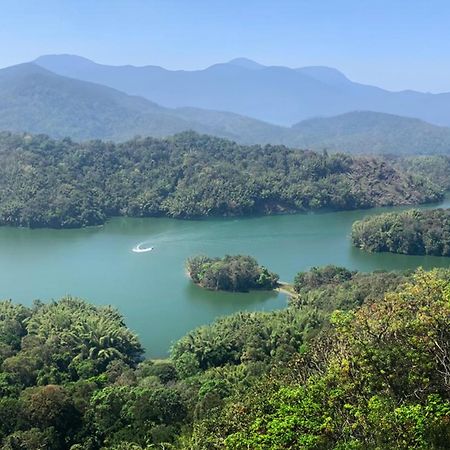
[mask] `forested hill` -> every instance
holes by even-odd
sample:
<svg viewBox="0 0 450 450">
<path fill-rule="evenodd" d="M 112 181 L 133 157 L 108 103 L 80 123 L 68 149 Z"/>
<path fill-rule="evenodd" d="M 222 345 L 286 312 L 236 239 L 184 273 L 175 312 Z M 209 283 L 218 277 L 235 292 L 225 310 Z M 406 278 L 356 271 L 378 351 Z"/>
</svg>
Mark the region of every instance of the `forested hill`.
<svg viewBox="0 0 450 450">
<path fill-rule="evenodd" d="M 58 74 L 106 85 L 134 95 L 139 95 L 166 106 L 173 107 L 185 106 L 228 111 L 274 123 L 288 125 L 313 117 L 327 117 L 360 110 L 381 112 L 418 118 L 434 124 L 450 126 L 450 93 L 434 94 L 411 91 L 392 92 L 375 87 L 353 82 L 336 69 L 325 67 L 312 67 L 294 68 L 261 65 L 253 61 L 239 59 L 214 65 L 203 70 L 187 71 L 182 70 L 172 71 L 159 67 L 108 66 L 97 64 L 92 61 L 72 55 L 49 55 L 37 59 L 36 63 Z"/>
<path fill-rule="evenodd" d="M 290 127 L 279 126 L 234 113 L 188 107 L 172 108 L 164 107 L 142 97 L 133 96 L 103 85 L 58 75 L 35 64 L 29 63 L 0 69 L 0 131 L 4 130 L 17 132 L 44 133 L 55 138 L 69 137 L 76 140 L 103 139 L 122 141 L 133 138 L 137 135 L 159 137 L 164 137 L 188 130 L 204 133 L 234 140 L 242 144 L 281 144 L 294 147 L 355 153 L 423 154 L 437 153 L 450 155 L 450 128 L 437 126 L 415 119 L 367 111 L 358 111 L 333 117 L 309 119 Z"/>
<path fill-rule="evenodd" d="M 353 153 L 358 153 L 407 155 L 436 153 L 441 154 L 450 154 L 450 128 L 433 125 L 421 120 L 389 114 L 367 111 L 356 111 L 336 116 L 311 119 L 296 124 L 290 129 L 289 144 L 303 148 L 321 149 L 325 148 L 331 151 L 343 151 Z"/>
<path fill-rule="evenodd" d="M 411 204 L 439 200 L 442 196 L 440 189 L 425 178 L 408 174 L 384 161 L 375 158 L 292 150 L 282 146 L 241 146 L 226 140 L 193 133 L 184 133 L 163 140 L 151 138 L 137 139 L 119 144 L 97 141 L 80 144 L 67 139 L 57 141 L 44 136 L 18 135 L 3 133 L 0 137 L 0 224 L 36 227 L 77 227 L 102 223 L 110 216 L 164 216 L 184 218 L 254 214 L 266 214 L 327 209 L 350 209 L 399 204 Z"/>
<path fill-rule="evenodd" d="M 77 140 L 99 139 L 126 140 L 138 135 L 161 137 L 188 130 L 196 131 L 249 142 L 270 142 L 273 137 L 283 133 L 285 129 L 236 114 L 186 108 L 172 109 L 163 107 L 142 97 L 132 96 L 106 86 L 57 75 L 35 64 L 29 63 L 10 67 L 0 70 L 0 131 L 44 133 L 56 138 L 70 137 Z"/>
</svg>

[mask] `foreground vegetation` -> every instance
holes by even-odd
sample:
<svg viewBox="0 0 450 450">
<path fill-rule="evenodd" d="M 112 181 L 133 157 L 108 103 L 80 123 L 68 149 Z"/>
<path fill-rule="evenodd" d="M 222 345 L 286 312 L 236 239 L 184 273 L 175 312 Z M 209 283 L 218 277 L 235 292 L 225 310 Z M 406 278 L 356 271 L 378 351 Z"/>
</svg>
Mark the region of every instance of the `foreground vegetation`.
<svg viewBox="0 0 450 450">
<path fill-rule="evenodd" d="M 379 272 L 364 274 L 332 266 L 298 274 L 294 285 L 296 293 L 287 309 L 266 313 L 239 313 L 193 331 L 173 345 L 170 360 L 153 362 L 142 358 L 142 350 L 135 335 L 126 328 L 120 315 L 110 308 L 92 306 L 78 299 L 68 298 L 45 305 L 38 302 L 31 308 L 0 301 L 0 449 L 92 450 L 192 449 L 417 449 L 428 450 L 448 448 L 450 437 L 450 333 L 450 270 L 404 273 Z"/>
<path fill-rule="evenodd" d="M 430 210 L 410 210 L 402 212 L 387 213 L 369 217 L 354 223 L 352 227 L 352 241 L 355 246 L 371 252 L 387 252 L 418 255 L 450 256 L 450 210 L 438 209 Z"/>
<path fill-rule="evenodd" d="M 272 290 L 278 286 L 279 275 L 269 272 L 267 268 L 258 265 L 257 261 L 253 258 L 249 256 L 239 255 L 233 256 L 227 255 L 223 258 L 210 258 L 206 256 L 198 256 L 188 259 L 186 263 L 186 268 L 193 282 L 207 289 L 215 290 L 236 291 L 244 292 L 257 289 Z"/>
<path fill-rule="evenodd" d="M 408 173 L 380 159 L 374 158 L 291 150 L 281 146 L 241 146 L 226 140 L 189 133 L 162 140 L 147 138 L 116 144 L 98 141 L 80 144 L 67 139 L 56 141 L 44 136 L 14 135 L 3 133 L 0 137 L 0 225 L 65 228 L 99 224 L 113 216 L 165 216 L 182 218 L 288 212 L 324 209 L 352 209 L 395 204 L 413 204 L 438 200 L 442 197 L 441 189 L 423 177 Z"/>
</svg>

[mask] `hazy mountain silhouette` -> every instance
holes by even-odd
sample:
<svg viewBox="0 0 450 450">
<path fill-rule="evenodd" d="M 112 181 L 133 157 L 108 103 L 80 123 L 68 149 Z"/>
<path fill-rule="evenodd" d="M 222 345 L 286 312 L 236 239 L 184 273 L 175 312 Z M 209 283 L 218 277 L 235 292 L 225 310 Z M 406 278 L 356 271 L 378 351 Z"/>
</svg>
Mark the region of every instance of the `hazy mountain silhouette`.
<svg viewBox="0 0 450 450">
<path fill-rule="evenodd" d="M 202 70 L 187 71 L 181 70 L 172 71 L 156 66 L 111 66 L 98 64 L 87 59 L 70 55 L 48 55 L 37 58 L 36 63 L 58 74 L 113 87 L 129 94 L 142 96 L 167 107 L 194 107 L 232 112 L 277 124 L 289 125 L 305 119 L 321 116 L 331 116 L 353 111 L 368 110 L 419 118 L 435 124 L 450 125 L 450 93 L 433 94 L 410 91 L 393 92 L 351 81 L 336 69 L 325 67 L 307 67 L 295 69 L 275 66 L 264 66 L 244 58 L 237 58 L 227 63 L 217 64 Z"/>
<path fill-rule="evenodd" d="M 304 148 L 321 149 L 326 149 L 334 151 L 344 151 L 354 153 L 380 153 L 407 154 L 450 153 L 450 128 L 433 125 L 418 119 L 408 118 L 389 114 L 364 111 L 358 111 L 328 118 L 321 118 L 305 120 L 293 126 L 291 130 L 290 144 Z"/>
<path fill-rule="evenodd" d="M 239 140 L 241 135 L 246 135 L 251 142 L 267 141 L 271 139 L 268 134 L 278 133 L 278 127 L 233 114 L 210 111 L 199 111 L 194 108 L 187 108 L 176 110 L 162 107 L 141 97 L 131 96 L 111 88 L 97 84 L 78 80 L 57 75 L 33 63 L 27 63 L 0 70 L 0 130 L 44 133 L 54 137 L 70 137 L 81 140 L 97 138 L 119 140 L 127 139 L 137 135 L 165 136 L 190 129 L 196 131 Z"/>
<path fill-rule="evenodd" d="M 167 108 L 140 97 L 129 95 L 112 88 L 55 74 L 33 63 L 28 63 L 0 70 L 0 130 L 44 133 L 56 138 L 69 137 L 77 140 L 96 139 L 126 140 L 137 135 L 166 136 L 186 130 L 190 130 L 228 138 L 244 144 L 281 144 L 302 148 L 338 150 L 359 153 L 450 153 L 450 128 L 440 127 L 419 120 L 381 113 L 367 112 L 354 112 L 328 118 L 307 119 L 291 127 L 277 126 L 237 114 L 189 107 L 181 108 Z M 331 71 L 328 75 L 340 83 L 339 76 Z"/>
</svg>

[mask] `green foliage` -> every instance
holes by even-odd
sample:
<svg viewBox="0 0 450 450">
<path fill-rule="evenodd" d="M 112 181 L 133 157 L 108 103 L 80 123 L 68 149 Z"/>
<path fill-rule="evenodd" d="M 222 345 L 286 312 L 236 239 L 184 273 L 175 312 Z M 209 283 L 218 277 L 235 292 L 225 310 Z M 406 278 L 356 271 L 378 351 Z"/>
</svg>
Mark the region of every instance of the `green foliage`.
<svg viewBox="0 0 450 450">
<path fill-rule="evenodd" d="M 30 309 L 8 302 L 0 302 L 0 318 L 1 342 L 9 347 L 9 352 L 0 363 L 0 449 L 34 449 L 63 450 L 78 445 L 87 450 L 98 450 L 105 444 L 135 443 L 144 447 L 148 444 L 174 441 L 187 414 L 185 401 L 177 389 L 162 386 L 175 383 L 178 377 L 174 365 L 169 362 L 150 363 L 147 368 L 141 363 L 142 349 L 134 333 L 127 329 L 120 314 L 111 307 L 96 307 L 78 299 L 68 297 L 59 301 L 46 304 L 38 302 Z M 149 387 L 145 380 L 152 377 L 158 380 Z"/>
<path fill-rule="evenodd" d="M 67 139 L 55 141 L 45 136 L 15 135 L 7 133 L 0 133 L 0 224 L 20 226 L 66 228 L 100 224 L 111 216 L 165 216 L 181 218 L 267 214 L 325 209 L 349 209 L 398 204 L 412 204 L 438 200 L 442 197 L 442 191 L 424 177 L 412 176 L 384 161 L 374 158 L 291 150 L 281 146 L 241 146 L 229 141 L 188 132 L 166 139 L 136 139 L 119 144 L 96 141 L 79 144 Z"/>
<path fill-rule="evenodd" d="M 299 272 L 295 278 L 294 286 L 298 295 L 290 298 L 290 304 L 298 309 L 308 307 L 317 308 L 328 313 L 338 309 L 348 310 L 360 306 L 364 302 L 381 300 L 387 292 L 397 290 L 407 279 L 409 274 L 405 273 L 378 271 L 369 274 L 357 272 L 351 272 L 344 268 L 332 266 L 328 266 L 321 268 L 313 268 L 308 272 Z"/>
<path fill-rule="evenodd" d="M 103 373 L 111 361 L 123 361 L 128 367 L 136 365 L 142 355 L 142 349 L 135 335 L 125 327 L 121 316 L 117 311 L 109 307 L 94 307 L 81 300 L 68 297 L 56 302 L 48 304 L 37 303 L 31 311 L 19 306 L 14 309 L 10 302 L 0 302 L 0 308 L 11 313 L 0 316 L 0 329 L 3 329 L 3 341 L 15 343 L 2 362 L 3 375 L 23 386 L 54 384 L 81 378 L 87 378 Z M 11 329 L 10 323 L 15 324 Z"/>
<path fill-rule="evenodd" d="M 450 335 L 449 276 L 444 280 L 439 273 L 419 273 L 397 293 L 387 294 L 383 300 L 368 303 L 352 313 L 336 313 L 333 318 L 334 328 L 315 340 L 308 353 L 294 357 L 289 368 L 279 368 L 248 392 L 246 396 L 236 396 L 213 421 L 203 421 L 194 430 L 193 441 L 208 443 L 198 448 L 261 449 L 419 449 L 423 450 L 448 448 L 450 433 L 449 359 Z"/>
<path fill-rule="evenodd" d="M 366 218 L 353 224 L 352 229 L 352 241 L 355 246 L 371 252 L 383 252 L 383 251 L 413 255 L 421 255 L 450 256 L 450 210 L 437 209 L 423 211 L 412 210 L 396 213 L 387 213 Z"/>
<path fill-rule="evenodd" d="M 78 411 L 75 408 L 71 398 L 67 392 L 63 387 L 55 385 L 47 385 L 27 389 L 22 392 L 21 399 L 21 407 L 23 415 L 31 426 L 42 429 L 51 428 L 61 433 L 65 433 L 72 429 L 76 429 L 80 420 Z"/>
<path fill-rule="evenodd" d="M 92 396 L 90 408 L 87 414 L 91 419 L 94 429 L 100 434 L 107 445 L 116 445 L 123 441 L 143 445 L 149 442 L 155 443 L 173 440 L 173 437 L 179 426 L 186 418 L 186 407 L 180 394 L 177 390 L 163 387 L 151 389 L 127 386 L 109 386 L 97 392 Z"/>
<path fill-rule="evenodd" d="M 147 360 L 140 364 L 138 368 L 138 375 L 140 378 L 153 377 L 157 377 L 162 384 L 166 384 L 177 381 L 178 376 L 177 371 L 174 365 L 171 361 L 162 361 L 154 362 Z"/>
<path fill-rule="evenodd" d="M 196 283 L 205 288 L 213 290 L 238 291 L 245 292 L 252 289 L 262 289 L 271 290 L 278 286 L 279 276 L 269 271 L 265 267 L 259 266 L 256 260 L 249 256 L 238 255 L 234 256 L 227 255 L 223 258 L 209 258 L 205 256 L 198 256 L 188 259 L 186 265 L 187 270 L 192 280 Z"/>
<path fill-rule="evenodd" d="M 313 267 L 309 272 L 301 272 L 297 274 L 294 280 L 294 288 L 296 292 L 300 292 L 302 290 L 308 290 L 313 289 L 330 284 L 338 284 L 351 279 L 355 272 L 351 272 L 345 268 L 329 265 L 321 268 Z"/>
<path fill-rule="evenodd" d="M 193 331 L 173 345 L 171 360 L 140 361 L 141 350 L 133 333 L 127 330 L 119 314 L 110 308 L 98 308 L 79 300 L 69 298 L 45 305 L 38 302 L 30 309 L 7 302 L 0 303 L 0 326 L 2 342 L 9 346 L 9 354 L 0 365 L 0 449 L 91 450 L 145 450 L 156 449 L 185 450 L 241 449 L 280 450 L 286 449 L 335 450 L 446 450 L 450 439 L 450 272 L 446 269 L 408 273 L 378 272 L 364 274 L 329 265 L 296 276 L 296 295 L 284 310 L 254 313 L 239 313 Z"/>
<path fill-rule="evenodd" d="M 271 313 L 240 313 L 220 319 L 210 326 L 201 327 L 191 332 L 173 345 L 171 354 L 176 366 L 186 367 L 187 361 L 191 367 L 203 370 L 213 367 L 220 367 L 229 364 L 237 364 L 253 362 L 268 363 L 272 361 L 283 361 L 298 350 L 303 342 L 304 336 L 316 319 L 314 313 L 304 315 L 290 310 L 284 310 Z M 189 371 L 186 373 L 195 373 L 195 371 Z"/>
<path fill-rule="evenodd" d="M 58 441 L 58 439 L 51 428 L 42 431 L 37 428 L 30 428 L 32 429 L 21 431 L 17 431 L 6 438 L 3 443 L 2 450 L 27 450 L 34 449 L 38 450 L 57 449 L 63 449 L 62 443 Z"/>
<path fill-rule="evenodd" d="M 445 155 L 428 155 L 426 156 L 419 156 L 400 158 L 395 158 L 393 157 L 389 158 L 389 162 L 394 164 L 395 166 L 416 176 L 424 176 L 428 178 L 443 189 L 448 190 L 450 189 L 450 157 Z"/>
<path fill-rule="evenodd" d="M 9 301 L 0 301 L 0 362 L 2 362 L 4 358 L 11 355 L 20 348 L 20 342 L 22 337 L 26 334 L 25 321 L 30 314 L 29 310 L 21 305 L 16 305 Z"/>
</svg>

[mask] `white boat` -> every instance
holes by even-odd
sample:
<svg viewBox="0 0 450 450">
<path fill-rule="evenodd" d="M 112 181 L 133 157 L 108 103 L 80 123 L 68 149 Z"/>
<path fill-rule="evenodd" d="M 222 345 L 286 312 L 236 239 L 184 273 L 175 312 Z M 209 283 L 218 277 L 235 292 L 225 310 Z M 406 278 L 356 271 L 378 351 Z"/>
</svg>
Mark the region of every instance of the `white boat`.
<svg viewBox="0 0 450 450">
<path fill-rule="evenodd" d="M 138 253 L 143 253 L 152 251 L 155 248 L 153 247 L 144 247 L 142 246 L 146 243 L 140 243 L 132 249 L 133 252 Z"/>
</svg>

